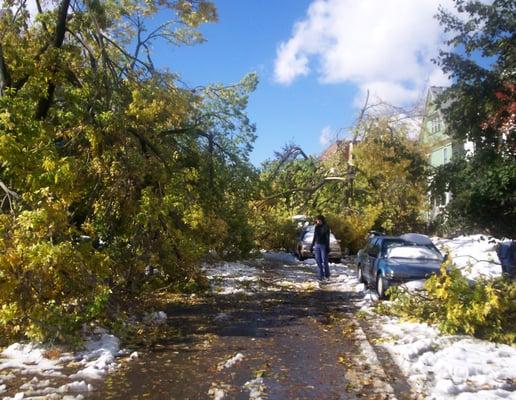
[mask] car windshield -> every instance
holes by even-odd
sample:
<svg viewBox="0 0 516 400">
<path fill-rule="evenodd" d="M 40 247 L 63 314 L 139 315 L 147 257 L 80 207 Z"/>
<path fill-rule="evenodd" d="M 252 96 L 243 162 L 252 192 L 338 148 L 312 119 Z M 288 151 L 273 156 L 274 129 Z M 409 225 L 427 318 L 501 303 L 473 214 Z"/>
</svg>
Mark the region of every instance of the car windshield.
<svg viewBox="0 0 516 400">
<path fill-rule="evenodd" d="M 386 239 L 385 241 L 384 239 L 382 246 L 383 254 L 387 254 L 388 251 L 393 248 L 396 247 L 407 245 L 407 242 L 401 239 Z"/>
<path fill-rule="evenodd" d="M 388 249 L 386 254 L 387 258 L 397 258 L 414 259 L 437 260 L 442 259 L 435 252 L 428 248 L 423 246 L 400 245 L 395 247 Z"/>
</svg>

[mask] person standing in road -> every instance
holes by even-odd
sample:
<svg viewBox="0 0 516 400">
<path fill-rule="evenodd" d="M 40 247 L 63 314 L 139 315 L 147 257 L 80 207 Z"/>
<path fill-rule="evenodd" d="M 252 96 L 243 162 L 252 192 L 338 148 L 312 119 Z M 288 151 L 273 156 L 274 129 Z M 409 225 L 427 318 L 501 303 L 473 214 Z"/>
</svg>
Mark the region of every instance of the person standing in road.
<svg viewBox="0 0 516 400">
<path fill-rule="evenodd" d="M 323 215 L 318 215 L 316 218 L 316 225 L 315 225 L 313 241 L 311 246 L 311 250 L 315 256 L 319 271 L 319 280 L 323 280 L 324 278 L 329 279 L 330 275 L 329 264 L 328 259 L 329 255 L 330 235 L 330 229 Z"/>
</svg>

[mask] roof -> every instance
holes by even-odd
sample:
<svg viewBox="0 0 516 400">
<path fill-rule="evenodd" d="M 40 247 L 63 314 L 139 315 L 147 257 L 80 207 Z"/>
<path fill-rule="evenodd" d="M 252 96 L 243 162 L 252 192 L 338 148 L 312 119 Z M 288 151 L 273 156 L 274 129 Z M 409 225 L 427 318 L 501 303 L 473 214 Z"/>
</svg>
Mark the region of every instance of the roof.
<svg viewBox="0 0 516 400">
<path fill-rule="evenodd" d="M 413 233 L 409 233 L 401 235 L 399 237 L 405 240 L 416 244 L 425 245 L 433 244 L 429 237 L 425 235 L 421 234 Z"/>
<path fill-rule="evenodd" d="M 446 89 L 446 87 L 438 86 L 430 86 L 429 90 L 432 94 L 435 98 L 436 97 L 443 93 Z"/>
<path fill-rule="evenodd" d="M 439 96 L 443 94 L 448 88 L 449 87 L 437 86 L 430 86 L 429 89 L 429 93 L 432 97 L 433 102 L 435 102 Z M 451 99 L 447 99 L 444 103 L 443 102 L 439 108 L 440 113 L 441 111 L 446 109 L 450 106 L 452 102 Z"/>
</svg>

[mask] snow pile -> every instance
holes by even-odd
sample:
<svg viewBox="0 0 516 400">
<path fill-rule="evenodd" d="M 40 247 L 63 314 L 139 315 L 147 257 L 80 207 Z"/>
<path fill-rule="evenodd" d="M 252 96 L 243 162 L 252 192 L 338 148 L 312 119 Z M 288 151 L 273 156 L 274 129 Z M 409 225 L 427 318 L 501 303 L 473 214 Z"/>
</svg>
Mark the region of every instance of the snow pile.
<svg viewBox="0 0 516 400">
<path fill-rule="evenodd" d="M 144 316 L 143 320 L 145 323 L 152 324 L 162 324 L 166 322 L 167 318 L 167 314 L 162 311 L 158 311 L 160 312 L 156 312 L 150 313 Z"/>
<path fill-rule="evenodd" d="M 52 398 L 83 399 L 82 393 L 93 391 L 93 386 L 89 381 L 103 378 L 109 372 L 116 368 L 116 357 L 120 355 L 119 340 L 114 336 L 101 329 L 97 329 L 94 336 L 85 345 L 86 350 L 76 355 L 69 353 L 64 353 L 54 360 L 46 357 L 47 351 L 43 346 L 30 343 L 26 344 L 15 343 L 4 350 L 0 355 L 0 393 L 17 390 L 15 397 L 4 397 L 4 400 L 39 397 Z M 62 372 L 66 370 L 75 370 L 76 372 L 67 376 Z M 59 379 L 62 385 L 56 385 L 55 379 Z M 76 396 L 67 395 L 70 393 L 80 393 Z M 70 382 L 62 384 L 63 380 Z"/>
<path fill-rule="evenodd" d="M 15 343 L 5 349 L 0 355 L 0 371 L 13 369 L 21 371 L 25 375 L 38 374 L 42 376 L 62 377 L 64 375 L 59 371 L 63 368 L 61 360 L 52 360 L 45 357 L 45 349 L 38 345 L 30 343 L 26 344 Z M 2 379 L 0 379 L 0 384 L 2 383 Z"/>
<path fill-rule="evenodd" d="M 443 254 L 449 253 L 453 262 L 461 271 L 465 276 L 471 279 L 475 279 L 479 277 L 486 277 L 490 278 L 502 275 L 501 266 L 496 251 L 496 247 L 500 242 L 500 240 L 482 235 L 461 236 L 452 239 L 432 238 L 433 241 Z"/>
<path fill-rule="evenodd" d="M 120 342 L 118 338 L 112 335 L 103 332 L 98 340 L 91 341 L 86 344 L 87 351 L 81 354 L 79 364 L 85 366 L 81 370 L 74 374 L 70 375 L 70 378 L 75 379 L 90 379 L 94 380 L 103 378 L 105 374 L 113 370 L 116 366 L 115 359 L 120 350 L 119 346 Z"/>
<path fill-rule="evenodd" d="M 245 389 L 249 390 L 250 394 L 249 395 L 249 399 L 252 400 L 262 400 L 266 399 L 266 393 L 265 395 L 266 388 L 263 378 L 259 377 L 245 383 L 244 386 Z"/>
<path fill-rule="evenodd" d="M 244 357 L 242 353 L 237 353 L 237 354 L 226 361 L 219 364 L 217 368 L 220 371 L 227 368 L 230 368 L 240 362 L 244 359 Z"/>
<path fill-rule="evenodd" d="M 219 387 L 216 386 L 216 384 L 212 384 L 212 387 L 209 389 L 208 394 L 213 400 L 223 400 L 225 397 L 226 392 L 225 391 L 223 388 Z"/>
<path fill-rule="evenodd" d="M 386 342 L 382 344 L 391 353 L 402 370 L 406 374 L 411 385 L 420 393 L 424 394 L 431 399 L 499 399 L 516 398 L 516 348 L 509 346 L 479 340 L 464 336 L 441 336 L 436 329 L 425 324 L 407 323 L 401 323 L 397 320 L 384 317 L 381 324 L 384 338 Z"/>
</svg>

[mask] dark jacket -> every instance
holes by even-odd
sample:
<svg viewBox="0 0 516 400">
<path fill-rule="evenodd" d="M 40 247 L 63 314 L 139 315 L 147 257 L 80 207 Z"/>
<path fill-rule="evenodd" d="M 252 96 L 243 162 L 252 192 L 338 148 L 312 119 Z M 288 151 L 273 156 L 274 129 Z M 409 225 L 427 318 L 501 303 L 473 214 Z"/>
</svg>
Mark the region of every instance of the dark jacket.
<svg viewBox="0 0 516 400">
<path fill-rule="evenodd" d="M 312 247 L 316 244 L 321 244 L 326 245 L 327 249 L 329 249 L 330 239 L 330 230 L 329 226 L 325 223 L 319 225 L 315 225 L 314 234 L 312 245 Z"/>
</svg>

